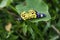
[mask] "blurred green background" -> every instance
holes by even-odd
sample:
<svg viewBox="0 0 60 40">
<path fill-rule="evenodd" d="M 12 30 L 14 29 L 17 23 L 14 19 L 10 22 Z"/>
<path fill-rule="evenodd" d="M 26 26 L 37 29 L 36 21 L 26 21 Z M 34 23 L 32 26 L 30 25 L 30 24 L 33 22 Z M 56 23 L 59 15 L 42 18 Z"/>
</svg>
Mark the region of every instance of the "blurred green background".
<svg viewBox="0 0 60 40">
<path fill-rule="evenodd" d="M 60 0 L 0 0 L 0 40 L 60 40 Z M 34 19 L 23 21 L 25 20 L 20 21 L 20 13 L 24 11 L 28 12 L 27 11 L 29 10 L 32 9 L 33 9 L 41 13 L 44 13 L 46 16 L 47 17 Z"/>
</svg>

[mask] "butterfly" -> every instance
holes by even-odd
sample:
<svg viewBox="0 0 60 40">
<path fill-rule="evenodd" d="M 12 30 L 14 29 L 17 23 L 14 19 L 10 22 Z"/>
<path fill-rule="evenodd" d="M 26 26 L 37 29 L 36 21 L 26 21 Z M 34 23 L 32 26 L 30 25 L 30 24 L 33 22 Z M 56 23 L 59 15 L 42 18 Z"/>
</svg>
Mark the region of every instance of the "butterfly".
<svg viewBox="0 0 60 40">
<path fill-rule="evenodd" d="M 26 12 L 25 11 L 20 14 L 22 15 L 20 15 L 23 20 L 31 19 L 36 18 L 41 18 L 46 17 L 46 15 L 42 13 L 40 13 L 34 10 L 28 10 L 30 11 Z"/>
</svg>

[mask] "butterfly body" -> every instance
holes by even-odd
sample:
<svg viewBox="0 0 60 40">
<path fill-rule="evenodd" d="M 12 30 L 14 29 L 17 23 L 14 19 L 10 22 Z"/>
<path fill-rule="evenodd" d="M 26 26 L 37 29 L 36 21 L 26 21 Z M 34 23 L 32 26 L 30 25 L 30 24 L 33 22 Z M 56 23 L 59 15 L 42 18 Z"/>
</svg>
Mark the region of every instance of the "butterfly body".
<svg viewBox="0 0 60 40">
<path fill-rule="evenodd" d="M 38 13 L 38 11 L 36 14 L 37 18 L 42 18 L 46 16 L 46 15 L 42 13 Z"/>
</svg>

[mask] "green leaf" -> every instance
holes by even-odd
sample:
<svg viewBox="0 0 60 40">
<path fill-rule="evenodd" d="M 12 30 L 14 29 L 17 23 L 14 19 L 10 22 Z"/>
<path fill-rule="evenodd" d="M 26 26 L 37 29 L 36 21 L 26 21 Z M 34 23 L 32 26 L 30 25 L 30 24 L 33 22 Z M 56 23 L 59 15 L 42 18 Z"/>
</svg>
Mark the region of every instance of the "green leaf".
<svg viewBox="0 0 60 40">
<path fill-rule="evenodd" d="M 11 37 L 10 37 L 6 40 L 17 40 L 18 36 L 13 34 L 12 33 Z"/>
<path fill-rule="evenodd" d="M 47 23 L 46 21 L 46 25 L 43 31 L 43 35 L 44 34 L 47 32 L 48 28 L 52 27 L 51 26 L 50 22 L 52 21 L 48 21 Z"/>
<path fill-rule="evenodd" d="M 57 24 L 56 22 L 56 26 L 59 31 L 60 31 L 60 18 Z"/>
<path fill-rule="evenodd" d="M 25 6 L 21 4 L 20 4 L 16 6 L 17 11 L 20 16 L 20 13 L 24 11 L 28 11 L 30 8 L 27 6 Z"/>
<path fill-rule="evenodd" d="M 8 38 L 9 38 L 13 32 L 13 31 L 7 33 L 9 34 L 5 37 Z"/>
<path fill-rule="evenodd" d="M 50 40 L 56 40 L 60 37 L 58 36 L 54 36 L 53 38 L 52 36 Z"/>
<path fill-rule="evenodd" d="M 3 8 L 9 5 L 11 5 L 9 4 L 13 1 L 11 0 L 2 0 L 2 2 L 0 4 L 0 8 Z"/>
<path fill-rule="evenodd" d="M 59 27 L 60 27 L 60 19 L 56 25 Z"/>
<path fill-rule="evenodd" d="M 34 30 L 34 32 L 40 36 L 41 40 L 44 40 L 43 35 L 42 35 L 40 30 L 39 29 L 37 25 L 29 21 L 27 21 L 27 23 L 29 30 L 31 30 L 30 27 Z"/>
<path fill-rule="evenodd" d="M 23 30 L 22 28 L 24 35 L 26 35 L 27 31 L 27 26 L 24 22 L 23 25 Z"/>
<path fill-rule="evenodd" d="M 41 37 L 41 40 L 44 40 L 43 35 L 42 35 L 40 30 L 39 29 L 36 25 L 37 24 L 30 24 L 33 26 L 31 26 L 35 32 L 36 33 Z"/>
<path fill-rule="evenodd" d="M 35 34 L 32 28 L 30 27 L 28 27 L 28 31 L 31 33 L 33 40 L 35 39 Z"/>
<path fill-rule="evenodd" d="M 19 16 L 21 12 L 30 10 L 31 9 L 35 10 L 41 13 L 43 13 L 47 16 L 46 17 L 37 19 L 29 20 L 32 22 L 36 22 L 43 21 L 47 21 L 51 19 L 51 17 L 48 11 L 48 6 L 41 0 L 36 1 L 38 0 L 26 0 L 26 6 L 22 4 L 17 5 L 16 8 L 19 14 Z"/>
</svg>

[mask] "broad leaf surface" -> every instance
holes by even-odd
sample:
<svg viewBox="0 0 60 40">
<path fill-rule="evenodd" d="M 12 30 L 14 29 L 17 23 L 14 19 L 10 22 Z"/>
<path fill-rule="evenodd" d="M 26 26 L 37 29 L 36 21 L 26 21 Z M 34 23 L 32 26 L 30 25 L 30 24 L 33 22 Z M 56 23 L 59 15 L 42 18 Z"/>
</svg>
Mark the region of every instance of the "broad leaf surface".
<svg viewBox="0 0 60 40">
<path fill-rule="evenodd" d="M 35 22 L 43 21 L 47 21 L 51 19 L 51 17 L 48 11 L 48 6 L 41 0 L 26 0 L 26 5 L 20 4 L 16 6 L 16 8 L 19 14 L 24 11 L 27 11 L 31 9 L 36 10 L 38 12 L 42 13 L 46 15 L 46 17 L 37 19 L 30 20 L 30 21 Z"/>
</svg>

